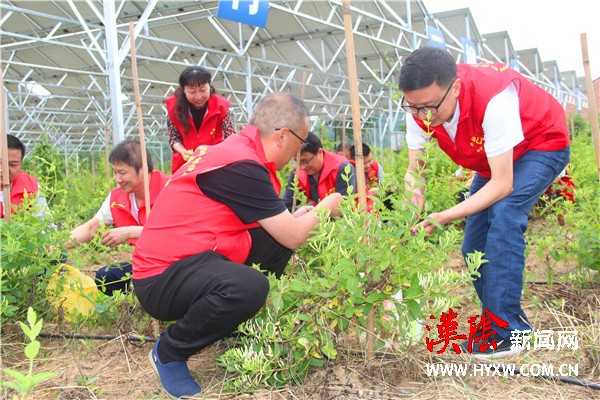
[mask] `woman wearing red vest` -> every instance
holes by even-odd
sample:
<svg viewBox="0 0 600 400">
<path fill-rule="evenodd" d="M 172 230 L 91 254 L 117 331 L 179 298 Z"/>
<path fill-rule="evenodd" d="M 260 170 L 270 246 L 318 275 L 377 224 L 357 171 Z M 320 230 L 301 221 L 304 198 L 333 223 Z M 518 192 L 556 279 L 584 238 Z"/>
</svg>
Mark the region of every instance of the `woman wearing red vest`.
<svg viewBox="0 0 600 400">
<path fill-rule="evenodd" d="M 211 73 L 201 66 L 189 66 L 179 76 L 179 87 L 174 94 L 165 100 L 166 106 L 168 112 L 167 127 L 169 134 L 169 143 L 173 151 L 172 164 L 172 174 L 184 164 L 196 148 L 201 145 L 214 145 L 219 143 L 229 136 L 236 133 L 229 110 L 230 101 L 218 95 L 211 83 Z"/>
<path fill-rule="evenodd" d="M 431 137 L 436 139 L 440 147 L 458 164 L 476 172 L 468 199 L 448 209 L 428 216 L 442 225 L 467 216 L 462 252 L 464 257 L 476 251 L 484 252 L 486 261 L 479 269 L 480 276 L 473 281 L 482 306 L 481 323 L 477 332 L 459 346 L 464 351 L 483 358 L 506 356 L 518 352 L 520 347 L 511 348 L 511 337 L 532 329 L 521 306 L 525 253 L 524 233 L 527 227 L 529 212 L 540 196 L 567 164 L 569 157 L 569 137 L 563 108 L 550 94 L 532 83 L 519 73 L 500 63 L 456 64 L 453 58 L 445 49 L 426 47 L 414 51 L 405 61 L 401 69 L 399 89 L 403 91 L 402 107 L 407 113 L 407 142 L 409 150 L 409 165 L 405 178 L 408 190 L 413 190 L 411 202 L 422 208 L 425 177 L 423 173 L 423 143 Z M 424 229 L 431 234 L 437 227 L 429 221 L 423 221 L 413 230 Z M 491 325 L 484 323 L 484 318 L 491 318 Z"/>
</svg>

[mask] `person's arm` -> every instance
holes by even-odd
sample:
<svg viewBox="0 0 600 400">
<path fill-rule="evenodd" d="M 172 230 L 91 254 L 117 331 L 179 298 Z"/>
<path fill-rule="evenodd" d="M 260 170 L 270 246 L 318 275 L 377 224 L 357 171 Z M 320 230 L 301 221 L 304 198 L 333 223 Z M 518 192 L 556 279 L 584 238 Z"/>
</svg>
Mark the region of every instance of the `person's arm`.
<svg viewBox="0 0 600 400">
<path fill-rule="evenodd" d="M 231 111 L 228 111 L 225 117 L 222 122 L 222 127 L 223 139 L 225 139 L 230 136 L 233 135 L 237 134 L 231 115 Z"/>
<path fill-rule="evenodd" d="M 357 192 L 357 184 L 356 171 L 354 166 L 350 162 L 346 162 L 341 164 L 338 170 L 336 178 L 336 183 L 335 192 L 339 193 L 343 196 Z M 348 188 L 350 185 L 353 188 L 352 193 L 348 193 Z M 350 172 L 346 173 L 347 166 L 349 166 L 349 171 Z M 344 178 L 347 174 L 347 183 Z"/>
<path fill-rule="evenodd" d="M 101 243 L 109 247 L 114 247 L 125 242 L 130 239 L 138 239 L 142 231 L 143 226 L 126 226 L 124 227 L 113 228 L 103 234 L 102 238 Z"/>
<path fill-rule="evenodd" d="M 302 212 L 292 215 L 286 210 L 277 215 L 257 221 L 273 238 L 283 246 L 291 249 L 295 249 L 305 243 L 315 228 L 319 221 L 316 214 L 318 209 L 327 209 L 330 216 L 340 216 L 339 206 L 343 199 L 340 193 L 334 193 L 322 199 L 315 208 L 303 208 Z"/>
<path fill-rule="evenodd" d="M 407 170 L 405 174 L 405 190 L 412 192 L 413 194 L 411 198 L 406 200 L 411 204 L 415 205 L 421 210 L 424 208 L 424 195 L 426 179 L 426 175 L 423 173 L 425 162 L 421 159 L 424 154 L 424 149 L 419 149 L 415 150 L 409 149 L 408 156 L 409 161 Z"/>
<path fill-rule="evenodd" d="M 476 213 L 483 210 L 512 193 L 513 187 L 513 149 L 499 156 L 487 158 L 491 171 L 491 179 L 478 191 L 462 202 L 446 210 L 439 213 L 434 213 L 428 216 L 443 225 Z M 422 228 L 426 229 L 427 233 L 431 233 L 437 229 L 435 225 L 429 221 L 425 220 L 412 229 L 413 233 Z"/>
<path fill-rule="evenodd" d="M 181 134 L 170 119 L 171 118 L 167 118 L 167 128 L 169 135 L 169 144 L 173 151 L 181 154 L 186 161 L 194 152 L 185 148 Z"/>
<path fill-rule="evenodd" d="M 97 213 L 89 220 L 73 229 L 70 234 L 71 239 L 66 242 L 65 246 L 69 249 L 80 243 L 86 243 L 92 240 L 99 230 L 102 222 L 106 225 L 113 224 L 112 215 L 110 212 L 110 192 L 103 202 Z"/>
<path fill-rule="evenodd" d="M 328 196 L 313 208 L 304 206 L 293 215 L 286 209 L 271 183 L 268 172 L 264 166 L 252 161 L 244 160 L 219 169 L 198 175 L 196 179 L 199 188 L 210 198 L 226 205 L 245 223 L 257 222 L 281 245 L 290 248 L 295 248 L 304 243 L 318 222 L 315 212 L 318 209 L 325 208 L 330 211 L 331 216 L 339 216 L 339 205 L 343 198 L 338 192 Z"/>
<path fill-rule="evenodd" d="M 83 224 L 78 226 L 71 231 L 70 235 L 71 239 L 66 243 L 66 248 L 73 248 L 77 244 L 82 243 L 86 243 L 92 240 L 100 228 L 100 220 L 95 216 Z"/>
</svg>

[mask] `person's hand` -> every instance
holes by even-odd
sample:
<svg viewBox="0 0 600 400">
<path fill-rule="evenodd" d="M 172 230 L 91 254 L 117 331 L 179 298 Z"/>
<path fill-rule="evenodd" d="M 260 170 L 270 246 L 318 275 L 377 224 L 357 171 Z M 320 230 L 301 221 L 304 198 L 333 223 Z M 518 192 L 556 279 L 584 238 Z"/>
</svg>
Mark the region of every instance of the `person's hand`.
<svg viewBox="0 0 600 400">
<path fill-rule="evenodd" d="M 114 228 L 109 230 L 102 235 L 101 243 L 106 246 L 110 247 L 114 247 L 118 245 L 123 243 L 132 237 L 130 233 L 130 227 L 120 227 L 118 228 Z"/>
<path fill-rule="evenodd" d="M 425 199 L 423 195 L 420 191 L 416 190 L 414 190 L 413 192 L 412 190 L 413 196 L 409 199 L 406 200 L 411 204 L 415 205 L 418 207 L 419 211 L 423 210 L 425 202 Z"/>
<path fill-rule="evenodd" d="M 426 219 L 412 227 L 410 231 L 411 235 L 415 235 L 420 229 L 425 229 L 426 233 L 429 234 L 433 233 L 438 227 L 431 221 Z M 449 221 L 446 221 L 442 213 L 433 213 L 428 216 L 428 218 L 437 221 L 440 225 L 444 225 Z"/>
<path fill-rule="evenodd" d="M 182 156 L 185 161 L 189 160 L 193 153 L 193 151 L 191 150 L 185 149 L 182 153 L 181 151 Z"/>
<path fill-rule="evenodd" d="M 331 194 L 327 196 L 319 203 L 317 207 L 323 207 L 327 208 L 330 212 L 330 217 L 336 217 L 341 215 L 341 211 L 339 209 L 340 204 L 344 200 L 341 194 L 336 192 Z"/>
<path fill-rule="evenodd" d="M 315 208 L 312 206 L 303 206 L 296 210 L 296 212 L 292 215 L 296 218 L 300 217 L 305 214 L 309 212 Z"/>
</svg>

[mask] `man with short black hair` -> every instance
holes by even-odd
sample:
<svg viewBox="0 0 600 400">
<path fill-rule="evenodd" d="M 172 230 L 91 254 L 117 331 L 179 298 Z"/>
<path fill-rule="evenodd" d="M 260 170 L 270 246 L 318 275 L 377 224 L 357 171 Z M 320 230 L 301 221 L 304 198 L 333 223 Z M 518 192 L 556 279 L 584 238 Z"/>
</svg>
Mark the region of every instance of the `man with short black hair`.
<svg viewBox="0 0 600 400">
<path fill-rule="evenodd" d="M 125 140 L 117 145 L 110 154 L 109 158 L 118 187 L 112 190 L 108 195 L 96 215 L 85 223 L 73 229 L 71 233 L 71 240 L 67 243 L 67 247 L 71 247 L 77 243 L 82 243 L 91 241 L 100 229 L 101 224 L 115 226 L 102 235 L 102 244 L 111 247 L 127 242 L 134 246 L 146 221 L 146 210 L 141 147 L 139 141 Z M 113 265 L 100 268 L 96 273 L 95 281 L 100 290 L 107 295 L 112 295 L 117 290 L 124 292 L 128 290 L 132 268 L 130 262 L 122 262 L 118 265 Z M 160 171 L 153 171 L 153 164 L 150 154 L 146 149 L 150 186 L 150 202 L 152 207 L 169 177 Z"/>
<path fill-rule="evenodd" d="M 21 206 L 25 198 L 35 197 L 35 203 L 34 207 L 37 214 L 42 218 L 47 209 L 46 199 L 42 196 L 38 196 L 39 188 L 39 183 L 37 179 L 22 171 L 22 163 L 25 155 L 26 147 L 16 136 L 7 133 L 7 146 L 8 150 L 7 155 L 9 180 L 10 184 L 10 193 L 11 211 L 14 215 Z M 0 196 L 0 218 L 4 217 L 4 196 Z M 2 164 L 0 161 L 0 180 L 2 180 Z"/>
<path fill-rule="evenodd" d="M 323 148 L 321 140 L 313 132 L 309 132 L 305 144 L 301 149 L 300 156 L 299 170 L 296 168 L 291 171 L 283 198 L 286 208 L 291 211 L 293 203 L 293 188 L 296 174 L 298 170 L 298 187 L 305 195 L 308 203 L 314 205 L 331 193 L 339 193 L 344 196 L 348 195 L 348 188 L 352 186 L 352 193 L 356 193 L 357 188 L 355 168 L 347 158 L 338 155 Z M 348 180 L 343 179 L 347 173 Z M 295 203 L 301 204 L 298 198 Z"/>
<path fill-rule="evenodd" d="M 383 169 L 379 163 L 373 160 L 370 147 L 366 143 L 362 143 L 362 153 L 364 166 L 365 180 L 366 184 L 369 189 L 372 189 L 378 186 L 382 181 L 383 176 L 384 172 Z M 350 148 L 350 157 L 355 166 L 356 160 L 356 154 L 355 147 L 353 144 Z"/>
<path fill-rule="evenodd" d="M 465 258 L 476 251 L 483 252 L 487 261 L 479 267 L 479 274 L 473 283 L 482 305 L 482 314 L 491 313 L 503 322 L 493 320 L 490 327 L 484 326 L 467 342 L 461 344 L 462 349 L 484 358 L 507 356 L 520 350 L 511 345 L 512 332 L 532 329 L 521 306 L 526 243 L 524 236 L 528 223 L 528 215 L 539 197 L 563 169 L 569 158 L 569 135 L 563 107 L 552 95 L 534 84 L 518 72 L 501 63 L 457 64 L 448 50 L 424 46 L 405 58 L 400 74 L 399 89 L 403 91 L 402 107 L 407 113 L 407 139 L 409 164 L 405 177 L 406 189 L 413 193 L 409 201 L 420 208 L 424 207 L 424 142 L 436 138 L 440 148 L 462 167 L 476 171 L 468 198 L 451 208 L 431 214 L 412 230 L 424 229 L 428 233 L 455 220 L 467 217 L 462 252 Z"/>
</svg>

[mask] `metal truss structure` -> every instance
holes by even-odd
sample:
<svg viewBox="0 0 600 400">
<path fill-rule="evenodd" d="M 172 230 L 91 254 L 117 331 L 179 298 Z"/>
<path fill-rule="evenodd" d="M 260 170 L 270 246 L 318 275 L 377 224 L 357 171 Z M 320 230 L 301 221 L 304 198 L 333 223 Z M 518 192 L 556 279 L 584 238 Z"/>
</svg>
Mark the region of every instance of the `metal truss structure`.
<svg viewBox="0 0 600 400">
<path fill-rule="evenodd" d="M 109 138 L 115 143 L 138 132 L 131 65 L 129 21 L 134 21 L 136 54 L 144 129 L 148 146 L 167 150 L 165 98 L 176 89 L 179 74 L 189 64 L 199 64 L 211 70 L 217 91 L 231 100 L 234 120 L 240 129 L 248 120 L 254 103 L 265 94 L 276 91 L 289 91 L 299 94 L 306 78 L 304 97 L 317 126 L 333 128 L 352 127 L 342 4 L 341 0 L 297 0 L 271 1 L 267 27 L 262 29 L 217 18 L 218 1 L 49 0 L 45 1 L 2 0 L 0 4 L 0 44 L 9 133 L 15 134 L 31 145 L 44 135 L 67 154 L 102 149 Z M 386 145 L 404 118 L 395 89 L 402 61 L 412 50 L 427 45 L 429 26 L 444 32 L 448 50 L 461 62 L 463 52 L 462 37 L 475 42 L 478 61 L 518 62 L 524 75 L 562 100 L 564 104 L 576 104 L 578 89 L 582 84 L 573 71 L 560 73 L 554 61 L 542 62 L 536 49 L 515 51 L 507 31 L 481 36 L 468 8 L 430 15 L 422 0 L 351 0 L 351 9 L 361 107 L 361 125 L 372 143 Z"/>
</svg>

